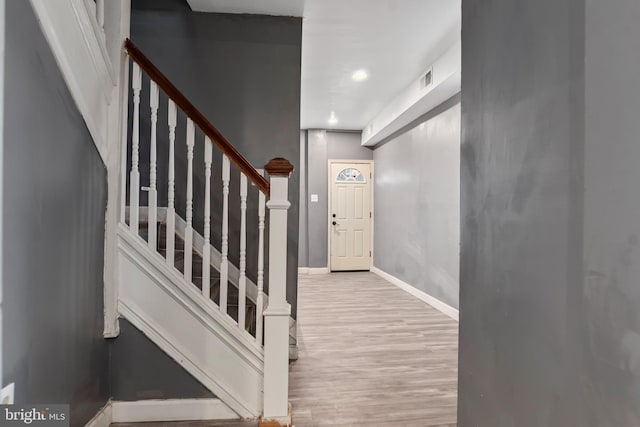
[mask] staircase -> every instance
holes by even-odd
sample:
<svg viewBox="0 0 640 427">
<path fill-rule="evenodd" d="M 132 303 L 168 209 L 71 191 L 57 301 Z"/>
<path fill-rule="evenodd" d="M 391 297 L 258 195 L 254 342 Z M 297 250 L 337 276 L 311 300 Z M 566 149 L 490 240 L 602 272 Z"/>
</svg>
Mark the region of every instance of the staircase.
<svg viewBox="0 0 640 427">
<path fill-rule="evenodd" d="M 274 159 L 265 166 L 269 179 L 251 165 L 131 41 L 127 40 L 125 46 L 132 63 L 131 82 L 133 97 L 132 121 L 127 125 L 131 140 L 122 161 L 122 204 L 117 236 L 118 314 L 127 319 L 242 418 L 259 418 L 283 425 L 290 424 L 288 401 L 288 355 L 290 307 L 286 300 L 286 240 L 288 197 L 288 178 L 294 168 L 284 159 Z M 168 160 L 166 206 L 158 206 L 158 157 Z M 149 153 L 149 187 L 140 187 L 140 152 Z M 147 96 L 150 109 L 150 129 L 140 130 L 141 96 Z M 204 163 L 204 194 L 194 195 L 194 168 Z M 176 179 L 184 179 L 187 183 L 184 210 L 176 207 Z M 194 206 L 203 201 L 204 228 L 194 229 Z M 175 155 L 177 144 L 185 144 L 187 153 L 186 168 L 177 164 Z M 229 241 L 238 238 L 238 266 L 229 261 Z M 167 123 L 158 124 L 161 91 L 167 96 L 166 111 Z M 158 152 L 158 132 L 168 132 L 168 152 Z M 230 215 L 237 215 L 240 223 L 239 233 L 231 233 L 229 228 Z M 239 206 L 231 210 L 230 190 L 238 186 Z M 212 246 L 212 225 L 221 232 L 220 247 Z M 179 117 L 186 117 L 186 135 L 177 135 Z M 196 129 L 204 136 L 203 151 L 196 152 Z M 256 247 L 257 258 L 247 262 L 247 246 Z M 148 147 L 141 147 L 141 132 L 151 135 Z M 219 209 L 221 222 L 212 224 L 212 209 Z M 221 194 L 221 205 L 212 206 L 212 194 Z M 213 172 L 219 173 L 220 187 L 214 187 Z M 265 291 L 265 270 L 268 270 L 269 299 Z M 257 223 L 257 232 L 248 234 L 248 226 Z M 247 222 L 248 212 L 257 213 L 257 218 Z M 255 270 L 247 272 L 247 265 L 254 262 Z M 219 150 L 215 157 L 221 161 L 214 165 L 214 150 Z M 185 212 L 184 219 L 177 211 Z"/>
<path fill-rule="evenodd" d="M 202 248 L 203 237 L 194 231 L 194 244 L 191 257 L 192 284 L 201 292 L 203 291 L 204 264 L 202 250 L 197 248 Z M 245 330 L 256 338 L 256 304 L 257 286 L 248 280 L 245 305 Z M 178 228 L 174 234 L 175 250 L 174 266 L 180 273 L 184 274 L 185 259 L 184 248 L 184 224 L 179 216 L 175 218 Z M 167 237 L 166 210 L 158 208 L 159 218 L 156 226 L 157 240 L 156 251 L 166 258 L 167 250 Z M 219 306 L 220 302 L 220 280 L 219 265 L 212 261 L 209 267 L 209 299 Z M 238 322 L 238 305 L 239 292 L 237 281 L 231 278 L 229 282 L 228 292 L 227 313 L 234 321 Z M 142 239 L 148 242 L 149 236 L 149 224 L 143 213 L 139 225 L 139 234 Z M 210 252 L 218 252 L 215 248 L 211 247 Z M 231 276 L 237 277 L 237 273 Z"/>
</svg>

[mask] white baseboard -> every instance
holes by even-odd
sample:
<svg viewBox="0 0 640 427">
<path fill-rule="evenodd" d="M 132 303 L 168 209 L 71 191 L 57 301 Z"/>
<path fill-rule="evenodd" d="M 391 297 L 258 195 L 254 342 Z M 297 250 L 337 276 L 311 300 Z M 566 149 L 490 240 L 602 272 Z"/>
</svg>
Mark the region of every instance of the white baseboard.
<svg viewBox="0 0 640 427">
<path fill-rule="evenodd" d="M 320 268 L 299 267 L 298 269 L 298 273 L 301 274 L 315 275 L 324 274 L 329 274 L 330 272 L 328 267 Z"/>
<path fill-rule="evenodd" d="M 236 420 L 240 417 L 219 399 L 170 399 L 168 400 L 147 400 L 124 402 L 126 401 L 109 401 L 92 420 L 87 423 L 85 427 L 108 427 L 111 423 L 124 422 L 153 422 L 176 421 L 219 420 Z"/>
<path fill-rule="evenodd" d="M 398 278 L 387 273 L 374 266 L 372 266 L 370 271 L 419 299 L 446 315 L 459 322 L 459 310 L 426 293 L 399 279 Z"/>
<path fill-rule="evenodd" d="M 109 427 L 112 421 L 112 402 L 108 401 L 106 405 L 84 426 L 86 427 Z"/>
</svg>

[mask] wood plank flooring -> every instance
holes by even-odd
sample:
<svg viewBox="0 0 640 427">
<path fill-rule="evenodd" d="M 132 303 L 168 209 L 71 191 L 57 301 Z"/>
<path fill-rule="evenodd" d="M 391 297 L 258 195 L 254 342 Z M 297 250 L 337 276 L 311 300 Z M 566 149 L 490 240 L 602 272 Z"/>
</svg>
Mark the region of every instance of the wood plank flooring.
<svg viewBox="0 0 640 427">
<path fill-rule="evenodd" d="M 289 399 L 293 405 L 293 423 L 295 427 L 335 426 L 454 427 L 456 423 L 458 323 L 372 273 L 358 273 L 334 273 L 327 275 L 301 275 L 299 281 L 298 308 L 298 331 L 299 359 L 291 364 Z"/>
</svg>

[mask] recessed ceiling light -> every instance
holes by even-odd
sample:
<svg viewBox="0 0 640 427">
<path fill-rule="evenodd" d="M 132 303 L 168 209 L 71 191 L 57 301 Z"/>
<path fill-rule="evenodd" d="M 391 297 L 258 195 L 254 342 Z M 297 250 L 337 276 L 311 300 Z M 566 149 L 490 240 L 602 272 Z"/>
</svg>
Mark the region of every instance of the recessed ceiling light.
<svg viewBox="0 0 640 427">
<path fill-rule="evenodd" d="M 357 82 L 366 80 L 368 78 L 368 74 L 366 70 L 363 69 L 355 71 L 352 75 L 352 79 Z"/>
<path fill-rule="evenodd" d="M 335 112 L 331 112 L 331 114 L 328 120 L 328 122 L 330 125 L 334 125 L 338 123 L 338 120 L 335 114 Z"/>
</svg>

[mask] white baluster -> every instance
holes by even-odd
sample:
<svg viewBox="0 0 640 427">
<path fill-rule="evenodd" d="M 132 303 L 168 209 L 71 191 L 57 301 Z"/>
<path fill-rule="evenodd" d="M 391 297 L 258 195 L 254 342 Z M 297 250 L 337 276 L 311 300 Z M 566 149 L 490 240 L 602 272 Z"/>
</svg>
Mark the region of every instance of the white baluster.
<svg viewBox="0 0 640 427">
<path fill-rule="evenodd" d="M 174 152 L 175 138 L 175 132 L 177 121 L 177 112 L 175 103 L 169 98 L 168 105 L 169 146 L 168 182 L 168 203 L 166 223 L 167 223 L 166 238 L 166 257 L 167 263 L 171 268 L 175 267 L 175 156 Z"/>
<path fill-rule="evenodd" d="M 240 273 L 238 285 L 238 326 L 244 331 L 246 327 L 246 220 L 247 198 L 247 178 L 241 171 L 240 176 L 240 197 L 241 201 L 240 205 L 241 215 L 240 240 Z"/>
<path fill-rule="evenodd" d="M 210 299 L 210 270 L 211 266 L 210 255 L 211 214 L 210 189 L 212 158 L 212 141 L 207 137 L 205 137 L 205 192 L 204 225 L 204 244 L 203 251 L 202 274 L 202 292 L 206 299 Z"/>
<path fill-rule="evenodd" d="M 157 248 L 157 160 L 157 118 L 159 98 L 158 85 L 151 79 L 150 88 L 151 127 L 150 156 L 150 186 L 148 196 L 148 207 L 149 211 L 148 226 L 148 246 L 154 252 Z"/>
<path fill-rule="evenodd" d="M 226 155 L 223 155 L 222 164 L 223 199 L 222 231 L 221 254 L 220 279 L 220 309 L 223 313 L 227 312 L 228 277 L 228 197 L 229 193 L 230 165 L 229 160 Z"/>
<path fill-rule="evenodd" d="M 269 304 L 264 313 L 265 324 L 264 363 L 264 390 L 263 418 L 268 419 L 279 419 L 283 425 L 291 422 L 288 411 L 288 359 L 290 306 L 286 299 L 287 271 L 287 210 L 290 205 L 288 198 L 288 179 L 294 167 L 285 159 L 273 159 L 265 167 L 270 176 L 270 198 L 267 204 L 269 211 Z"/>
<path fill-rule="evenodd" d="M 192 225 L 193 215 L 193 159 L 195 140 L 195 129 L 192 119 L 187 119 L 187 183 L 186 206 L 186 221 L 184 245 L 184 277 L 187 282 L 191 283 L 192 279 L 193 231 Z"/>
<path fill-rule="evenodd" d="M 100 28 L 102 32 L 102 36 L 104 37 L 104 25 L 105 5 L 104 0 L 96 0 L 96 18 Z"/>
<path fill-rule="evenodd" d="M 130 173 L 130 201 L 129 224 L 131 232 L 135 235 L 138 235 L 139 225 L 139 189 L 140 185 L 139 162 L 139 116 L 140 94 L 142 83 L 142 76 L 140 67 L 134 62 L 133 65 L 132 85 L 134 98 L 133 99 L 134 108 L 133 115 L 132 144 L 132 165 Z"/>
<path fill-rule="evenodd" d="M 265 194 L 259 191 L 258 218 L 258 227 L 259 231 L 258 242 L 258 264 L 257 281 L 258 293 L 256 303 L 256 341 L 262 346 L 263 328 L 264 294 L 264 241 L 265 219 Z"/>
</svg>

